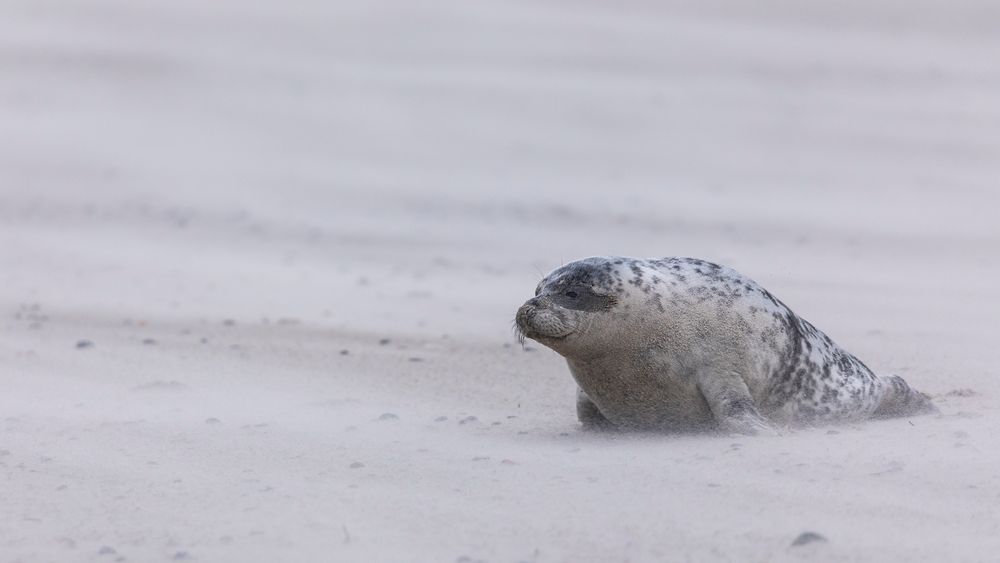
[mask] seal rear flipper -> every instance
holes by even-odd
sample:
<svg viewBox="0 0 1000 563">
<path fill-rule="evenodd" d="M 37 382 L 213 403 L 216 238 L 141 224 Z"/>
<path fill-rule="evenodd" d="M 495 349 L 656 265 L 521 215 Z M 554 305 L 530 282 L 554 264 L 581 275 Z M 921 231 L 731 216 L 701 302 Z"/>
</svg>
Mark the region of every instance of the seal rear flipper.
<svg viewBox="0 0 1000 563">
<path fill-rule="evenodd" d="M 872 418 L 891 418 L 911 415 L 930 414 L 939 412 L 928 395 L 915 390 L 901 377 L 894 375 L 888 376 L 877 376 L 879 383 L 883 389 L 881 401 L 872 414 Z"/>
</svg>

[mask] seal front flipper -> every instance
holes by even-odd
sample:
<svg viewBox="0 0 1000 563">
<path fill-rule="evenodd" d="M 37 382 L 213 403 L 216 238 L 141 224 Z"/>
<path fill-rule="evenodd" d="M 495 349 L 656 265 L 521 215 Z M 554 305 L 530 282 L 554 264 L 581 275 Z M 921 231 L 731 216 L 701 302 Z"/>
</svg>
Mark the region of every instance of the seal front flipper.
<svg viewBox="0 0 1000 563">
<path fill-rule="evenodd" d="M 749 390 L 741 377 L 737 375 L 705 374 L 697 378 L 697 387 L 707 402 L 718 427 L 721 431 L 749 435 L 778 435 L 777 431 L 758 411 Z"/>
<path fill-rule="evenodd" d="M 582 389 L 577 387 L 577 402 L 576 407 L 578 419 L 583 425 L 585 430 L 614 430 L 616 427 L 603 415 L 595 404 L 590 399 Z"/>
</svg>

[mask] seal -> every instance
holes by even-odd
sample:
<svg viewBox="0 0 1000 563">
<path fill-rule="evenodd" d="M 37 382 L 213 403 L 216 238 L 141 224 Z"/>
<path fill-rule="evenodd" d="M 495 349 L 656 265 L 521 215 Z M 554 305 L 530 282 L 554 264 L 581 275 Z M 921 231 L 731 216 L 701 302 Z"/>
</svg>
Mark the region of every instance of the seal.
<svg viewBox="0 0 1000 563">
<path fill-rule="evenodd" d="M 518 310 L 514 323 L 521 339 L 530 338 L 563 355 L 578 386 L 577 415 L 584 426 L 659 431 L 710 429 L 747 434 L 774 433 L 776 426 L 811 425 L 937 412 L 929 397 L 911 388 L 901 377 L 878 375 L 751 279 L 730 268 L 694 258 L 639 259 L 620 257 L 593 257 L 566 264 L 542 279 L 532 297 Z"/>
</svg>

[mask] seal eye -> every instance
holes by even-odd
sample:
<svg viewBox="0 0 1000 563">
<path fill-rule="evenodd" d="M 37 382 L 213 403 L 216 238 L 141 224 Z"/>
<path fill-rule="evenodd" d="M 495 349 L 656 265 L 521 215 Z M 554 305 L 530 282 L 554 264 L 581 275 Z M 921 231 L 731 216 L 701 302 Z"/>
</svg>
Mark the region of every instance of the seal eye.
<svg viewBox="0 0 1000 563">
<path fill-rule="evenodd" d="M 566 296 L 572 299 L 576 299 L 578 297 L 578 293 L 575 291 L 570 290 L 570 291 L 565 292 Z"/>
</svg>

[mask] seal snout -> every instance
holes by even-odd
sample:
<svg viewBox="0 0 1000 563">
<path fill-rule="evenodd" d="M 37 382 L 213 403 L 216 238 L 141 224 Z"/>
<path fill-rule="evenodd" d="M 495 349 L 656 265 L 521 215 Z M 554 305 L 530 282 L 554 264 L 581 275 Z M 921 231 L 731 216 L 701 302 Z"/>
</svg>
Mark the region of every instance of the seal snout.
<svg viewBox="0 0 1000 563">
<path fill-rule="evenodd" d="M 525 337 L 537 340 L 541 338 L 548 339 L 561 339 L 574 331 L 575 323 L 567 316 L 566 312 L 544 297 L 534 297 L 526 302 L 518 309 L 515 319 L 516 328 L 520 337 Z"/>
<path fill-rule="evenodd" d="M 540 304 L 538 298 L 533 298 L 529 300 L 518 309 L 515 319 L 515 324 L 520 337 L 531 336 L 532 332 L 532 322 L 537 314 L 537 310 Z"/>
</svg>

